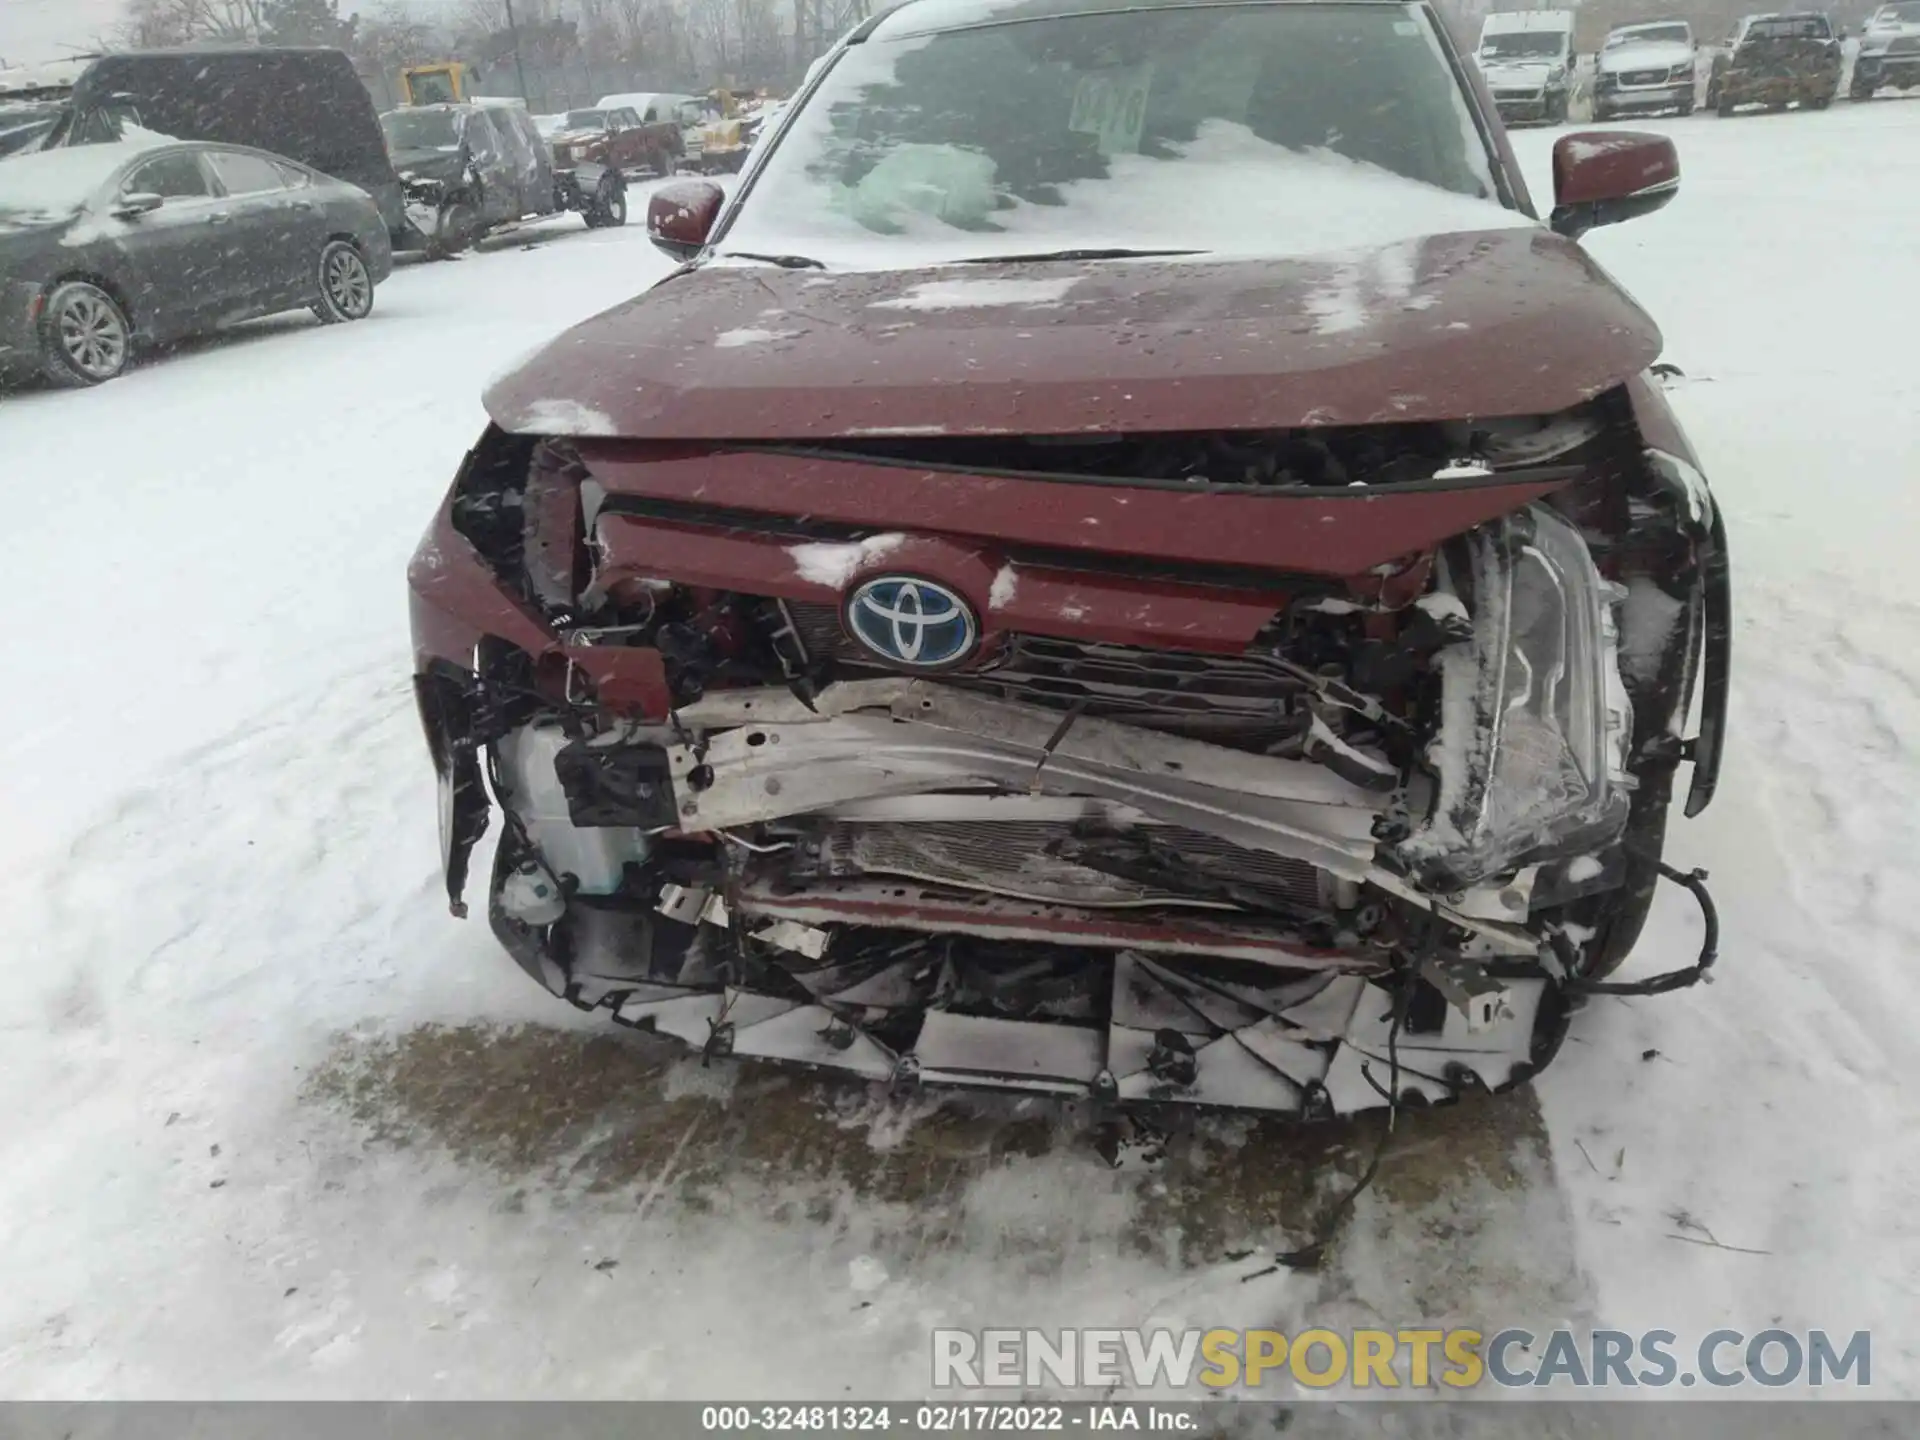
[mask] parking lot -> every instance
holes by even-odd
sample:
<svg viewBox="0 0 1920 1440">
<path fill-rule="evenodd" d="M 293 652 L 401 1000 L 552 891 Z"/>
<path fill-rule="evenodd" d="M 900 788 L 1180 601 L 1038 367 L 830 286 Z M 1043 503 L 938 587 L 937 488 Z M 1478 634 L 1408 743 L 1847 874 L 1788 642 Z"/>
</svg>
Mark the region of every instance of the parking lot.
<svg viewBox="0 0 1920 1440">
<path fill-rule="evenodd" d="M 1920 99 L 1826 110 L 1643 122 L 1676 138 L 1684 180 L 1669 209 L 1587 243 L 1662 325 L 1673 399 L 1732 518 L 1738 631 L 1731 759 L 1717 808 L 1670 833 L 1675 863 L 1712 870 L 1725 926 L 1720 984 L 1660 1000 L 1593 1001 L 1539 1087 L 1436 1117 L 1411 1116 L 1326 1274 L 1267 1273 L 1366 1148 L 1368 1125 L 1296 1133 L 1231 1119 L 1197 1125 L 1158 1171 L 1108 1170 L 1075 1112 L 1039 1102 L 901 1101 L 724 1061 L 707 1068 L 565 1013 L 505 962 L 481 923 L 449 921 L 439 889 L 432 786 L 410 690 L 403 570 L 433 505 L 483 424 L 482 385 L 530 348 L 667 273 L 640 225 L 589 232 L 572 216 L 503 237 L 452 263 L 402 265 L 354 327 L 281 316 L 190 345 L 96 391 L 0 395 L 9 584 L 0 603 L 0 894 L 14 958 L 0 1002 L 1 1391 L 12 1395 L 819 1396 L 919 1393 L 929 1325 L 1402 1323 L 1591 1324 L 1707 1331 L 1731 1312 L 1793 1326 L 1876 1330 L 1875 1393 L 1920 1395 L 1920 1371 L 1902 1327 L 1920 1271 L 1920 1109 L 1912 1097 L 1920 932 L 1904 894 L 1920 835 L 1920 611 L 1908 579 L 1920 530 L 1913 232 L 1920 215 Z M 1698 944 L 1692 912 L 1662 903 L 1634 965 L 1670 969 Z M 1543 210 L 1553 129 L 1514 137 Z"/>
</svg>

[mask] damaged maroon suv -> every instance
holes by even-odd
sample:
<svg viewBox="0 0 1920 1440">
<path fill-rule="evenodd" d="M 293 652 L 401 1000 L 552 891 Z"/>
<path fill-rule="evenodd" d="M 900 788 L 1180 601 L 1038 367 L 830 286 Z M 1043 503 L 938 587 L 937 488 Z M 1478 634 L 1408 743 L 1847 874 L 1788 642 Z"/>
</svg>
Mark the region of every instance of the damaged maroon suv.
<svg viewBox="0 0 1920 1440">
<path fill-rule="evenodd" d="M 1585 230 L 1657 209 L 1679 182 L 1670 141 L 1623 131 L 1558 141 L 1551 217 L 1539 221 L 1485 91 L 1427 6 L 1401 3 L 913 0 L 852 32 L 818 67 L 732 193 L 684 182 L 652 197 L 651 238 L 685 263 L 651 290 L 566 333 L 487 393 L 492 424 L 466 459 L 410 571 L 418 696 L 439 781 L 446 884 L 458 915 L 472 849 L 501 811 L 487 909 L 503 946 L 555 995 L 710 1053 L 777 1059 L 884 1080 L 1327 1115 L 1515 1085 L 1551 1058 L 1583 993 L 1674 988 L 1705 973 L 1715 928 L 1701 879 L 1661 860 L 1675 776 L 1689 766 L 1689 815 L 1713 795 L 1728 684 L 1729 592 L 1722 522 L 1650 370 L 1662 343 L 1653 322 L 1574 242 Z M 1663 875 L 1693 890 L 1709 920 L 1701 956 L 1633 983 L 1617 979 Z"/>
</svg>

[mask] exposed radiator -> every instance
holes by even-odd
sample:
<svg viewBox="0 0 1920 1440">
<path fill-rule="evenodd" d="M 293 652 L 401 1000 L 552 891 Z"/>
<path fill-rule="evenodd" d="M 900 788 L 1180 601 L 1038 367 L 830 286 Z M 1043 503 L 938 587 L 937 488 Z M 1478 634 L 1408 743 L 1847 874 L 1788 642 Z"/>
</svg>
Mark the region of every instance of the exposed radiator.
<svg viewBox="0 0 1920 1440">
<path fill-rule="evenodd" d="M 942 675 L 941 682 L 1062 711 L 1081 705 L 1085 714 L 1261 752 L 1306 730 L 1302 682 L 1261 654 L 1219 655 L 1015 634 L 983 668 Z M 846 636 L 836 609 L 823 605 L 791 603 L 787 607 L 810 655 L 856 668 L 884 670 L 871 655 Z"/>
</svg>

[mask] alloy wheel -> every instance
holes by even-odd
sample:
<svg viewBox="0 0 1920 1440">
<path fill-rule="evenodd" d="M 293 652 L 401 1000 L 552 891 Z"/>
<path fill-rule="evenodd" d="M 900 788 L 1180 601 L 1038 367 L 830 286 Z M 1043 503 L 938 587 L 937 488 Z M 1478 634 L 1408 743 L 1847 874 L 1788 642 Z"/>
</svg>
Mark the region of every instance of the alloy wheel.
<svg viewBox="0 0 1920 1440">
<path fill-rule="evenodd" d="M 110 301 L 99 292 L 88 288 L 77 290 L 63 302 L 55 319 L 59 344 L 69 362 L 89 379 L 99 381 L 113 378 L 123 367 L 126 359 L 128 338 L 124 321 Z"/>
<path fill-rule="evenodd" d="M 344 316 L 355 319 L 363 317 L 370 310 L 373 288 L 371 278 L 364 261 L 357 252 L 343 245 L 332 251 L 326 262 L 324 280 L 329 301 Z"/>
</svg>

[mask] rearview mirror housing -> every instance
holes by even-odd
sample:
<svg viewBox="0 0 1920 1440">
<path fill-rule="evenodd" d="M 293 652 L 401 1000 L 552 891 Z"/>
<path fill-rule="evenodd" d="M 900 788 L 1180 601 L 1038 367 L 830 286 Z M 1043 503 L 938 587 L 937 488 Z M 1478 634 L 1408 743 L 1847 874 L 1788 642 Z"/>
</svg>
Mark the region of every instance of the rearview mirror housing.
<svg viewBox="0 0 1920 1440">
<path fill-rule="evenodd" d="M 1668 137 L 1646 132 L 1579 132 L 1562 137 L 1554 144 L 1552 162 L 1555 203 L 1550 219 L 1551 229 L 1573 239 L 1596 227 L 1625 221 L 1661 208 L 1677 194 L 1680 176 L 1677 150 Z"/>
<path fill-rule="evenodd" d="M 661 187 L 649 199 L 647 218 L 648 235 L 656 247 L 677 260 L 685 261 L 694 258 L 705 245 L 712 231 L 725 198 L 719 186 L 705 180 L 680 182 Z"/>
<path fill-rule="evenodd" d="M 122 195 L 113 208 L 112 215 L 124 219 L 133 219 L 157 211 L 164 203 L 164 197 L 154 193 L 136 192 Z"/>
</svg>

